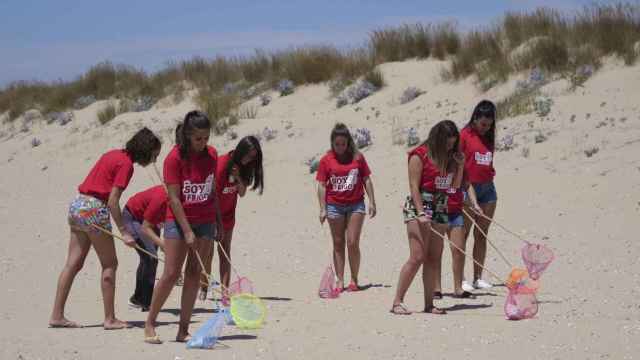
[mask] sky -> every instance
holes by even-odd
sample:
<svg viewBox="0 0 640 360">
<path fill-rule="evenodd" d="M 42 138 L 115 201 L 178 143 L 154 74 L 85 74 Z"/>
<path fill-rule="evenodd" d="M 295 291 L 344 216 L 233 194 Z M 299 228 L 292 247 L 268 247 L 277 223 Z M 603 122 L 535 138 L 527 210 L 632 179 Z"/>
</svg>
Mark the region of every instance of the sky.
<svg viewBox="0 0 640 360">
<path fill-rule="evenodd" d="M 254 49 L 272 50 L 314 44 L 330 44 L 340 47 L 359 46 L 365 42 L 370 31 L 404 23 L 454 21 L 464 30 L 488 24 L 497 19 L 508 10 L 526 10 L 541 6 L 550 6 L 563 10 L 575 9 L 594 0 L 523 0 L 501 1 L 488 0 L 456 1 L 452 0 L 362 1 L 349 0 L 291 1 L 264 0 L 258 1 L 224 1 L 111 0 L 107 1 L 79 0 L 1 0 L 0 5 L 0 88 L 15 80 L 71 80 L 83 73 L 93 65 L 103 61 L 132 65 L 150 72 L 157 71 L 171 61 L 179 61 L 198 56 L 207 57 L 251 54 Z"/>
</svg>

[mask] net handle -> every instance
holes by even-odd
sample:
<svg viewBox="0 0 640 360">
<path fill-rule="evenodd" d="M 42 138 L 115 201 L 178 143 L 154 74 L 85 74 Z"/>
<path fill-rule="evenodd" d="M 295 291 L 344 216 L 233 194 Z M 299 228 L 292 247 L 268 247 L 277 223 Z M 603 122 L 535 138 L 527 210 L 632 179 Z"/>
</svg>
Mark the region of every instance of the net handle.
<svg viewBox="0 0 640 360">
<path fill-rule="evenodd" d="M 496 251 L 509 267 L 514 268 L 513 264 L 509 261 L 503 253 L 497 248 L 493 242 L 489 240 L 487 233 L 484 232 L 479 226 L 475 220 L 467 211 L 463 209 L 463 212 L 468 218 L 472 223 L 477 230 L 484 236 L 486 241 L 490 244 L 492 248 Z"/>
<path fill-rule="evenodd" d="M 516 237 L 522 241 L 526 243 L 528 243 L 528 241 L 526 240 L 521 236 L 513 231 L 510 230 L 503 225 L 498 222 L 493 218 L 489 217 L 486 215 L 482 213 L 475 210 L 475 209 L 471 208 L 472 211 L 478 215 L 491 222 L 502 228 L 504 230 L 510 234 Z"/>
<path fill-rule="evenodd" d="M 431 223 L 429 223 L 429 229 L 443 239 L 449 242 L 455 248 L 466 256 L 469 257 L 467 253 L 459 247 L 452 241 L 449 238 L 435 230 L 431 225 Z M 500 282 L 500 284 L 503 284 L 503 279 L 502 279 L 497 275 L 493 272 L 481 264 L 472 257 L 470 257 L 473 261 L 473 262 L 484 270 L 486 271 Z"/>
<path fill-rule="evenodd" d="M 106 234 L 111 236 L 125 243 L 124 239 L 120 236 L 115 234 L 100 226 L 96 224 L 90 224 L 90 225 Z M 165 261 L 152 253 L 144 249 L 137 244 L 133 246 L 138 250 L 157 260 L 162 263 L 165 263 Z M 209 284 L 205 284 L 203 285 L 207 285 Z"/>
</svg>

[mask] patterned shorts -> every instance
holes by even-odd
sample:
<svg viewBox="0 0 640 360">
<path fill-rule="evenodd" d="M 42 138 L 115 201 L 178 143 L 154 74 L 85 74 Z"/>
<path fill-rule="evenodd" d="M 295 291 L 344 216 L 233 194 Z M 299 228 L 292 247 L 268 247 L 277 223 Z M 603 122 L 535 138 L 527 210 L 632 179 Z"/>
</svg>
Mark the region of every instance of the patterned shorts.
<svg viewBox="0 0 640 360">
<path fill-rule="evenodd" d="M 448 224 L 447 205 L 447 194 L 443 192 L 430 193 L 422 190 L 421 195 L 423 202 L 423 210 L 428 218 L 437 223 L 442 224 Z M 409 194 L 406 199 L 403 209 L 403 215 L 405 223 L 418 218 L 418 213 L 416 209 L 412 198 Z"/>
<path fill-rule="evenodd" d="M 112 231 L 112 229 L 109 210 L 104 202 L 91 196 L 82 194 L 78 194 L 70 204 L 68 216 L 68 222 L 72 229 L 87 232 L 99 232 L 101 231 L 92 226 L 92 224 L 99 226 L 108 231 Z"/>
</svg>

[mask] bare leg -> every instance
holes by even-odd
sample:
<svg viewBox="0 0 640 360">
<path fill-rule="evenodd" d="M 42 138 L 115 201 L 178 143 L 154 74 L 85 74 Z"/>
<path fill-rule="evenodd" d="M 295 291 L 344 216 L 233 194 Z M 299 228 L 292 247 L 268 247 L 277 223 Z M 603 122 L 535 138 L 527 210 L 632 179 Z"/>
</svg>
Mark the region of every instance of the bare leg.
<svg viewBox="0 0 640 360">
<path fill-rule="evenodd" d="M 429 229 L 421 229 L 423 238 L 425 239 L 425 247 L 426 251 L 424 257 L 425 260 L 423 268 L 423 278 L 425 305 L 425 312 L 434 313 L 440 313 L 440 310 L 434 307 L 433 302 L 433 293 L 436 280 L 435 277 L 440 262 L 443 249 L 443 240 Z M 446 231 L 446 225 L 441 225 L 431 222 L 432 227 L 442 235 Z"/>
<path fill-rule="evenodd" d="M 89 238 L 96 252 L 102 267 L 101 282 L 101 287 L 103 296 L 104 312 L 105 319 L 104 322 L 104 329 L 109 330 L 122 329 L 128 327 L 127 323 L 116 318 L 114 306 L 116 272 L 118 263 L 116 253 L 114 241 L 113 237 L 109 235 L 101 233 L 89 233 Z"/>
<path fill-rule="evenodd" d="M 452 264 L 454 288 L 454 293 L 460 296 L 463 292 L 461 286 L 463 279 L 465 260 L 465 255 L 454 247 L 452 244 L 450 248 L 452 256 Z M 448 234 L 450 240 L 460 249 L 465 250 L 466 246 L 465 227 L 455 226 L 457 227 L 450 228 Z"/>
<path fill-rule="evenodd" d="M 197 238 L 195 248 L 189 252 L 187 258 L 187 263 L 185 271 L 185 279 L 182 291 L 181 300 L 181 306 L 179 326 L 178 332 L 176 336 L 176 341 L 185 341 L 189 335 L 188 329 L 196 298 L 200 279 L 200 275 L 202 270 L 194 251 L 198 251 L 199 254 L 209 252 L 214 240 L 206 238 Z"/>
<path fill-rule="evenodd" d="M 334 219 L 328 219 L 329 224 L 330 226 L 333 243 L 333 256 L 335 272 L 336 272 L 337 282 L 336 287 L 340 289 L 344 289 L 344 278 L 345 256 L 345 247 L 346 243 L 345 238 L 346 221 L 345 217 Z"/>
<path fill-rule="evenodd" d="M 358 278 L 361 256 L 359 245 L 361 232 L 364 221 L 365 214 L 359 213 L 352 213 L 347 219 L 347 228 L 346 233 L 347 237 L 348 257 L 351 273 L 351 283 L 358 285 Z"/>
<path fill-rule="evenodd" d="M 474 235 L 474 241 L 473 256 L 476 261 L 484 266 L 486 255 L 486 250 L 487 244 L 486 239 L 482 233 L 475 228 Z M 493 217 L 496 207 L 496 202 L 492 203 L 482 204 L 480 206 L 484 214 L 490 218 Z M 490 221 L 480 216 L 476 216 L 477 223 L 482 231 L 486 234 L 488 233 Z M 482 268 L 474 262 L 474 281 L 482 278 Z"/>
<path fill-rule="evenodd" d="M 424 263 L 424 244 L 422 238 L 422 234 L 420 230 L 420 226 L 417 220 L 412 220 L 406 223 L 410 254 L 408 260 L 402 267 L 400 273 L 397 287 L 395 297 L 393 301 L 394 306 L 404 302 L 404 298 L 418 270 Z"/>
<path fill-rule="evenodd" d="M 205 267 L 205 272 L 211 276 L 212 270 L 212 264 L 215 247 L 211 246 L 209 251 L 207 251 L 201 254 L 202 259 Z M 199 297 L 202 301 L 206 300 L 207 290 L 208 292 L 208 286 L 203 284 L 209 284 L 208 278 L 204 274 L 200 274 L 200 297 Z"/>
<path fill-rule="evenodd" d="M 65 265 L 59 276 L 54 304 L 51 316 L 48 324 L 53 327 L 78 327 L 78 325 L 64 317 L 64 311 L 70 290 L 76 275 L 82 268 L 91 245 L 91 243 L 86 233 L 79 231 L 71 230 L 70 235 L 70 239 L 67 258 Z"/>
<path fill-rule="evenodd" d="M 186 255 L 187 247 L 183 239 L 173 239 L 169 238 L 165 240 L 165 262 L 162 276 L 155 286 L 150 307 L 145 326 L 144 335 L 148 338 L 156 336 L 155 328 L 157 317 L 161 309 L 172 290 L 181 273 L 182 268 Z"/>
<path fill-rule="evenodd" d="M 220 273 L 221 281 L 225 288 L 229 287 L 231 276 L 231 267 L 229 262 L 222 252 L 218 248 L 219 260 L 219 269 Z M 223 248 L 227 255 L 231 258 L 231 253 L 230 249 L 233 233 L 233 229 L 225 232 L 221 244 L 220 244 Z"/>
</svg>

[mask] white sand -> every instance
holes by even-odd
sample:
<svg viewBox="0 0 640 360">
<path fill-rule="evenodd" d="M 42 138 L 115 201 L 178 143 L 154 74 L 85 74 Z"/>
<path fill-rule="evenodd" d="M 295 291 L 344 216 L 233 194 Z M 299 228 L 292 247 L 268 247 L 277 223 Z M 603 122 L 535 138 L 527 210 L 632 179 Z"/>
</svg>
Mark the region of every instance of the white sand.
<svg viewBox="0 0 640 360">
<path fill-rule="evenodd" d="M 236 130 L 241 137 L 269 126 L 279 131 L 276 139 L 265 143 L 266 190 L 262 198 L 251 193 L 239 202 L 233 249 L 234 265 L 254 282 L 259 295 L 283 300 L 265 300 L 269 310 L 265 328 L 253 332 L 227 327 L 223 345 L 212 351 L 188 351 L 183 344 L 168 342 L 159 346 L 144 345 L 141 328 L 108 332 L 101 329 L 102 307 L 97 259 L 92 251 L 73 286 L 67 307 L 67 317 L 90 327 L 77 330 L 47 329 L 57 278 L 65 260 L 68 243 L 66 207 L 97 157 L 110 148 L 119 147 L 143 124 L 162 135 L 164 143 L 161 160 L 171 147 L 175 122 L 194 106 L 190 99 L 176 106 L 122 115 L 103 127 L 97 123 L 96 112 L 105 102 L 98 102 L 75 114 L 75 120 L 66 126 L 37 124 L 27 133 L 14 132 L 13 138 L 0 138 L 0 223 L 4 236 L 4 250 L 0 256 L 0 277 L 4 292 L 0 308 L 0 359 L 133 359 L 193 359 L 221 357 L 237 359 L 438 358 L 508 359 L 595 358 L 630 359 L 640 354 L 640 244 L 636 231 L 640 208 L 640 66 L 626 67 L 611 61 L 581 88 L 571 94 L 565 81 L 556 81 L 543 88 L 555 101 L 549 116 L 543 120 L 532 114 L 500 122 L 498 139 L 509 132 L 515 135 L 517 149 L 495 154 L 496 182 L 500 198 L 496 218 L 529 239 L 550 245 L 558 257 L 542 278 L 540 313 L 534 320 L 513 322 L 503 319 L 504 287 L 471 301 L 446 298 L 436 304 L 452 308 L 446 316 L 415 314 L 406 318 L 388 314 L 401 266 L 409 255 L 401 209 L 407 186 L 405 146 L 391 145 L 392 123 L 418 127 L 422 139 L 434 123 L 446 117 L 463 126 L 477 100 L 505 96 L 514 88 L 515 79 L 483 95 L 468 81 L 452 84 L 439 81 L 440 61 L 389 63 L 381 67 L 389 85 L 369 99 L 337 110 L 326 86 L 306 86 L 259 109 L 258 118 L 242 120 Z M 362 253 L 361 282 L 375 287 L 328 302 L 317 297 L 317 285 L 329 260 L 330 240 L 318 224 L 314 180 L 303 160 L 328 148 L 329 131 L 336 121 L 344 121 L 352 128 L 367 126 L 372 132 L 375 145 L 364 151 L 373 173 L 379 216 L 365 223 L 361 244 Z M 126 308 L 133 289 L 138 256 L 131 250 L 117 243 L 119 258 L 116 299 L 117 316 L 141 326 L 147 314 Z M 160 316 L 159 335 L 166 340 L 174 339 L 180 295 L 176 288 Z M 489 237 L 518 265 L 520 242 L 493 226 Z M 138 167 L 124 199 L 152 184 L 151 170 Z M 408 305 L 415 311 L 422 309 L 422 284 L 418 276 L 406 297 Z M 191 332 L 210 316 L 211 301 L 197 303 Z M 411 103 L 399 105 L 399 97 L 408 85 L 428 91 Z M 449 249 L 444 249 L 443 291 L 452 292 Z M 486 266 L 505 276 L 509 270 L 490 248 Z M 236 144 L 215 136 L 210 141 L 222 153 Z M 546 143 L 534 144 L 534 136 L 539 132 L 549 135 Z M 587 158 L 583 151 L 596 145 L 599 153 Z M 31 138 L 42 139 L 42 146 L 31 148 Z M 471 276 L 471 264 L 468 260 L 465 274 Z M 530 149 L 527 159 L 521 154 L 524 147 Z"/>
</svg>

